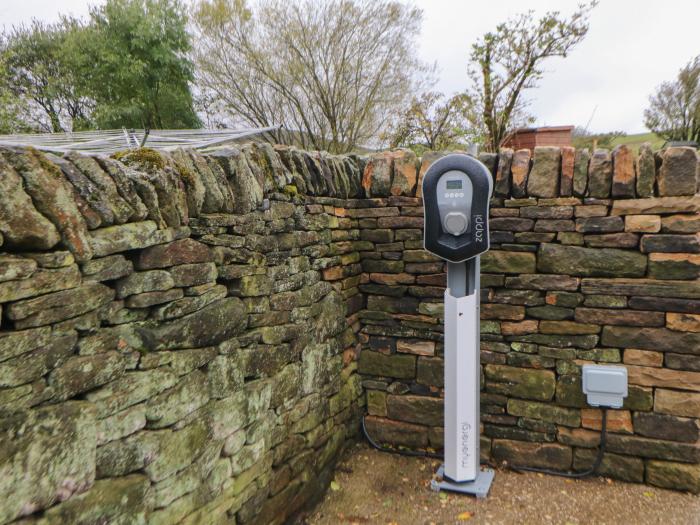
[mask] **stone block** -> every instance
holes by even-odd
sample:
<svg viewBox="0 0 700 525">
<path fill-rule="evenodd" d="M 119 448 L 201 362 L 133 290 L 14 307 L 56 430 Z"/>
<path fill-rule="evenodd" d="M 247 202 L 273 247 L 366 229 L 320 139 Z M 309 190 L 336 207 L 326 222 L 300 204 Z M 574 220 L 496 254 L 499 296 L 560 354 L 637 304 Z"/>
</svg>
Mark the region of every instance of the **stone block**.
<svg viewBox="0 0 700 525">
<path fill-rule="evenodd" d="M 634 413 L 634 427 L 635 433 L 645 437 L 667 440 L 693 443 L 697 442 L 700 437 L 700 429 L 697 424 L 695 419 L 678 417 L 670 415 L 654 413 L 640 412 Z"/>
<path fill-rule="evenodd" d="M 700 493 L 700 465 L 690 465 L 683 463 L 651 460 L 647 462 L 646 469 L 646 482 L 652 485 L 668 489 L 689 491 L 694 494 Z"/>
<path fill-rule="evenodd" d="M 602 233 L 621 232 L 624 228 L 624 222 L 621 216 L 611 216 L 609 217 L 594 217 L 580 218 L 576 220 L 576 231 L 583 233 Z"/>
<path fill-rule="evenodd" d="M 537 261 L 538 272 L 584 276 L 615 277 L 643 277 L 646 272 L 647 261 L 644 255 L 632 252 L 614 249 L 596 249 L 550 244 L 543 244 L 539 246 Z"/>
<path fill-rule="evenodd" d="M 77 287 L 81 283 L 81 278 L 78 266 L 75 264 L 64 268 L 54 269 L 40 269 L 34 272 L 31 276 L 24 279 L 0 282 L 0 303 L 15 301 L 36 296 Z"/>
<path fill-rule="evenodd" d="M 441 426 L 443 423 L 444 412 L 443 407 L 443 399 L 423 396 L 405 395 L 389 395 L 387 398 L 387 415 L 391 419 L 430 426 Z"/>
<path fill-rule="evenodd" d="M 500 197 L 507 197 L 510 195 L 511 183 L 511 168 L 514 153 L 512 149 L 506 148 L 500 148 L 498 154 L 498 161 L 494 185 L 494 195 Z"/>
<path fill-rule="evenodd" d="M 555 405 L 517 399 L 512 398 L 508 400 L 507 409 L 509 414 L 516 416 L 539 420 L 564 426 L 575 428 L 581 426 L 581 416 L 579 410 L 571 408 L 560 407 Z"/>
<path fill-rule="evenodd" d="M 700 418 L 700 394 L 692 392 L 684 392 L 657 388 L 654 397 L 654 411 L 659 413 L 696 418 Z"/>
<path fill-rule="evenodd" d="M 650 143 L 643 143 L 639 149 L 639 154 L 637 158 L 637 171 L 636 190 L 637 196 L 641 198 L 654 196 L 654 187 L 656 179 L 654 155 Z"/>
<path fill-rule="evenodd" d="M 629 348 L 624 350 L 624 356 L 623 361 L 625 364 L 652 367 L 659 367 L 663 366 L 664 354 L 659 352 Z"/>
<path fill-rule="evenodd" d="M 641 246 L 643 252 L 690 253 L 700 253 L 700 234 L 690 235 L 681 235 L 663 234 L 653 235 L 642 235 Z"/>
<path fill-rule="evenodd" d="M 689 147 L 671 147 L 664 149 L 661 153 L 661 165 L 657 179 L 657 185 L 660 196 L 695 195 L 697 186 L 696 178 L 698 161 L 696 149 Z"/>
<path fill-rule="evenodd" d="M 404 149 L 392 152 L 393 160 L 393 174 L 391 182 L 390 194 L 394 196 L 414 196 L 418 173 L 417 163 L 418 165 L 418 159 L 413 151 Z"/>
<path fill-rule="evenodd" d="M 664 314 L 660 312 L 625 310 L 602 308 L 596 308 L 578 307 L 575 312 L 575 320 L 581 323 L 590 323 L 604 325 L 640 326 L 659 327 L 664 326 L 665 322 Z"/>
<path fill-rule="evenodd" d="M 560 190 L 559 194 L 563 197 L 570 197 L 573 193 L 573 184 L 575 165 L 575 148 L 566 146 L 561 148 L 561 167 Z"/>
<path fill-rule="evenodd" d="M 587 193 L 590 197 L 601 198 L 606 198 L 610 197 L 613 176 L 612 167 L 612 160 L 609 151 L 604 149 L 596 149 L 591 158 L 588 171 L 588 189 Z"/>
<path fill-rule="evenodd" d="M 602 333 L 601 344 L 612 347 L 634 348 L 670 352 L 688 353 L 700 355 L 700 334 L 689 332 L 678 332 L 664 328 L 637 328 L 622 326 L 604 326 Z"/>
<path fill-rule="evenodd" d="M 520 398 L 545 401 L 553 399 L 556 383 L 554 372 L 548 370 L 528 369 L 496 364 L 489 364 L 484 367 L 485 376 L 489 384 L 488 391 L 514 396 Z"/>
<path fill-rule="evenodd" d="M 371 156 L 364 169 L 362 180 L 362 185 L 366 196 L 372 198 L 389 196 L 392 182 L 392 161 L 390 153 L 376 153 Z"/>
<path fill-rule="evenodd" d="M 508 277 L 505 281 L 506 288 L 520 289 L 543 290 L 577 291 L 580 280 L 576 278 L 565 275 L 533 274 L 523 274 L 516 277 Z"/>
<path fill-rule="evenodd" d="M 369 416 L 364 419 L 367 430 L 372 439 L 379 443 L 412 448 L 424 448 L 428 446 L 428 427 L 379 417 Z"/>
<path fill-rule="evenodd" d="M 630 410 L 607 410 L 607 428 L 609 432 L 628 434 L 633 434 L 634 429 Z M 602 431 L 602 410 L 594 408 L 583 408 L 581 411 L 581 427 L 588 429 Z"/>
<path fill-rule="evenodd" d="M 694 332 L 700 332 L 700 314 L 672 313 L 666 313 L 667 327 L 672 330 Z"/>
<path fill-rule="evenodd" d="M 511 168 L 512 184 L 511 191 L 513 198 L 521 198 L 527 195 L 526 186 L 527 188 L 528 175 L 530 168 L 530 158 L 531 154 L 529 149 L 522 149 L 514 152 Z"/>
<path fill-rule="evenodd" d="M 93 485 L 95 478 L 95 453 L 96 443 L 95 414 L 87 402 L 69 402 L 25 411 L 18 411 L 0 419 L 0 449 L 4 453 L 0 465 L 2 492 L 3 496 L 0 500 L 0 514 L 4 521 L 17 519 L 45 509 L 56 503 L 67 500 L 72 496 L 86 491 Z"/>
<path fill-rule="evenodd" d="M 532 169 L 530 171 L 527 182 L 527 191 L 528 195 L 538 197 L 553 198 L 558 196 L 559 192 L 559 183 L 561 164 L 561 151 L 559 147 L 535 147 L 534 150 Z"/>
<path fill-rule="evenodd" d="M 641 458 L 636 458 L 619 454 L 605 453 L 601 463 L 596 470 L 596 475 L 609 477 L 635 483 L 641 483 L 644 479 L 644 462 Z M 586 449 L 576 448 L 574 454 L 573 471 L 583 471 L 591 468 L 597 456 L 597 451 Z"/>
<path fill-rule="evenodd" d="M 581 148 L 576 150 L 574 160 L 573 187 L 573 195 L 580 197 L 584 196 L 588 187 L 588 174 L 590 158 L 590 154 L 587 148 Z"/>
<path fill-rule="evenodd" d="M 654 439 L 630 435 L 614 434 L 608 434 L 608 449 L 613 452 L 653 459 L 660 459 L 692 463 L 696 463 L 700 462 L 700 448 L 695 444 L 684 443 Z"/>
<path fill-rule="evenodd" d="M 619 145 L 612 151 L 613 171 L 612 194 L 613 198 L 631 198 L 635 197 L 636 180 L 635 173 L 635 161 L 631 149 L 626 145 Z"/>
<path fill-rule="evenodd" d="M 399 379 L 411 379 L 415 377 L 416 371 L 416 357 L 412 355 L 386 355 L 376 352 L 364 350 L 360 353 L 358 368 L 359 374 L 372 375 L 386 377 L 393 377 Z"/>
<path fill-rule="evenodd" d="M 625 226 L 624 228 L 626 232 L 653 233 L 659 232 L 661 228 L 661 217 L 658 215 L 627 215 L 625 218 Z"/>
<path fill-rule="evenodd" d="M 499 439 L 494 439 L 491 448 L 491 455 L 497 461 L 506 462 L 511 465 L 520 466 L 527 466 L 541 468 L 549 468 L 559 470 L 567 470 L 571 467 L 572 461 L 572 449 L 567 446 L 551 443 L 538 443 Z"/>
<path fill-rule="evenodd" d="M 666 233 L 695 233 L 700 231 L 700 214 L 696 214 L 690 215 L 684 215 L 680 214 L 676 215 L 665 216 L 661 218 L 661 232 Z"/>
<path fill-rule="evenodd" d="M 661 214 L 682 213 L 696 213 L 700 211 L 700 196 L 692 197 L 665 197 L 638 199 L 621 199 L 613 201 L 611 215 Z"/>
<path fill-rule="evenodd" d="M 530 274 L 535 273 L 535 267 L 536 263 L 535 254 L 522 252 L 512 252 L 497 250 L 492 250 L 482 255 L 481 260 L 481 268 L 482 272 L 491 273 L 521 273 Z"/>
<path fill-rule="evenodd" d="M 417 383 L 431 387 L 441 388 L 444 384 L 444 362 L 442 358 L 419 357 L 417 362 L 416 379 Z"/>
<path fill-rule="evenodd" d="M 133 272 L 133 263 L 120 254 L 93 259 L 82 264 L 81 269 L 85 281 L 109 281 L 118 279 L 127 276 Z"/>
</svg>

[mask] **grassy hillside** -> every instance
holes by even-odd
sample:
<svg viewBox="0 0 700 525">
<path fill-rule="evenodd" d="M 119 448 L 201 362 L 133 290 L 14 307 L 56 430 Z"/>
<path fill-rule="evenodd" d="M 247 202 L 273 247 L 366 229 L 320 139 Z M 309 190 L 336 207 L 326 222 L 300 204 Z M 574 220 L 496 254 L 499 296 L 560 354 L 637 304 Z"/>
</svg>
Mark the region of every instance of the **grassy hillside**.
<svg viewBox="0 0 700 525">
<path fill-rule="evenodd" d="M 645 142 L 649 142 L 654 150 L 661 149 L 666 140 L 653 133 L 646 133 L 632 134 L 618 137 L 611 139 L 609 135 L 594 135 L 583 137 L 577 137 L 573 139 L 573 145 L 578 148 L 586 147 L 592 149 L 593 140 L 597 140 L 597 147 L 612 149 L 617 146 L 622 144 L 627 145 L 630 149 L 636 153 L 641 145 Z"/>
</svg>

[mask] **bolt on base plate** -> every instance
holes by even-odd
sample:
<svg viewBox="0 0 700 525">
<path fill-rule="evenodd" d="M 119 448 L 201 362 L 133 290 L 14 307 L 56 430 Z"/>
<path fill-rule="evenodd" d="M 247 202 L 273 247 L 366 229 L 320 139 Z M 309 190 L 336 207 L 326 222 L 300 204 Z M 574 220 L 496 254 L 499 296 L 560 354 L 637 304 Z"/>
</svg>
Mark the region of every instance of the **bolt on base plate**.
<svg viewBox="0 0 700 525">
<path fill-rule="evenodd" d="M 495 475 L 494 469 L 487 468 L 479 471 L 476 479 L 472 481 L 462 482 L 454 482 L 449 480 L 444 477 L 444 465 L 440 465 L 435 477 L 431 482 L 431 489 L 437 492 L 443 490 L 462 493 L 476 496 L 478 498 L 486 498 Z"/>
</svg>

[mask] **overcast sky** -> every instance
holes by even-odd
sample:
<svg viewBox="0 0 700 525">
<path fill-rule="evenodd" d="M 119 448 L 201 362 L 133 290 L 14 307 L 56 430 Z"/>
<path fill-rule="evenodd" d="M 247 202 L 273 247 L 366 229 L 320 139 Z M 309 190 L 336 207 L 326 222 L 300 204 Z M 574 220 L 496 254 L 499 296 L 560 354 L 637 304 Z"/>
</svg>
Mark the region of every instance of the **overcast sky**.
<svg viewBox="0 0 700 525">
<path fill-rule="evenodd" d="M 590 130 L 599 132 L 620 130 L 632 133 L 645 131 L 642 116 L 649 95 L 660 82 L 674 77 L 679 69 L 694 56 L 700 54 L 700 0 L 670 0 L 663 2 L 648 0 L 602 0 L 591 16 L 590 32 L 567 59 L 553 59 L 544 65 L 548 72 L 538 88 L 528 95 L 532 102 L 530 110 L 536 116 L 538 125 L 554 125 L 571 124 L 585 126 L 591 117 Z M 482 34 L 492 29 L 501 21 L 527 8 L 533 9 L 538 13 L 558 9 L 565 13 L 573 11 L 580 0 L 414 0 L 424 11 L 423 29 L 420 40 L 420 54 L 426 61 L 438 63 L 439 72 L 438 89 L 449 94 L 462 90 L 467 86 L 466 64 L 471 44 Z M 11 25 L 27 21 L 34 17 L 49 21 L 57 19 L 59 12 L 85 16 L 89 6 L 100 0 L 0 0 L 0 24 Z"/>
</svg>

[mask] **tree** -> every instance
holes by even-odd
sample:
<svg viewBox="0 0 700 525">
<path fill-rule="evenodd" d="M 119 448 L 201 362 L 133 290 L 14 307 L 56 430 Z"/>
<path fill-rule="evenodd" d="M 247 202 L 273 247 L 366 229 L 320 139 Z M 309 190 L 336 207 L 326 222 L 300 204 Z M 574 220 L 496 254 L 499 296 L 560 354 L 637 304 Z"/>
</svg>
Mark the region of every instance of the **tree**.
<svg viewBox="0 0 700 525">
<path fill-rule="evenodd" d="M 423 150 L 446 150 L 466 146 L 466 142 L 476 140 L 470 124 L 470 114 L 471 106 L 466 95 L 458 94 L 446 99 L 444 94 L 433 92 L 427 92 L 418 97 L 414 98 L 411 104 L 391 131 L 388 138 L 391 147 L 411 147 Z"/>
<path fill-rule="evenodd" d="M 88 24 L 73 20 L 73 25 L 81 25 L 83 30 L 74 32 L 70 44 L 87 93 L 95 102 L 95 118 L 100 128 L 136 127 L 141 128 L 188 128 L 201 126 L 194 109 L 190 83 L 194 79 L 192 65 L 186 55 L 190 50 L 190 37 L 187 31 L 187 12 L 180 0 L 108 0 L 104 5 L 91 8 Z"/>
<path fill-rule="evenodd" d="M 296 132 L 303 146 L 335 152 L 346 152 L 361 144 L 374 140 L 397 112 L 414 93 L 421 77 L 428 69 L 417 60 L 415 41 L 421 23 L 422 11 L 391 0 L 262 0 L 250 8 L 244 0 L 198 0 L 193 11 L 197 45 L 194 51 L 198 72 L 198 87 L 218 101 L 219 109 L 230 121 L 261 127 L 280 125 Z"/>
<path fill-rule="evenodd" d="M 532 10 L 498 25 L 494 32 L 487 33 L 472 46 L 469 71 L 473 86 L 468 92 L 475 109 L 477 120 L 473 123 L 483 130 L 486 150 L 496 151 L 508 132 L 514 127 L 532 120 L 525 111 L 527 104 L 522 95 L 524 91 L 535 87 L 544 74 L 542 63 L 550 57 L 565 57 L 585 36 L 588 30 L 588 15 L 598 2 L 594 1 L 578 8 L 569 18 L 562 17 L 558 11 L 549 12 L 537 20 Z"/>
<path fill-rule="evenodd" d="M 5 88 L 5 92 L 14 96 L 15 100 L 3 104 L 4 112 L 22 106 L 36 126 L 45 131 L 61 132 L 65 130 L 82 129 L 90 126 L 91 101 L 80 94 L 76 88 L 78 81 L 70 60 L 66 43 L 71 27 L 62 23 L 49 25 L 35 20 L 30 25 L 13 28 L 6 36 L 0 60 L 2 64 L 2 78 L 0 82 Z"/>
<path fill-rule="evenodd" d="M 675 140 L 700 142 L 700 55 L 694 58 L 684 67 L 680 70 L 676 80 L 662 83 L 657 90 L 649 99 L 650 105 L 644 112 L 645 125 L 653 132 L 668 140 Z"/>
</svg>

